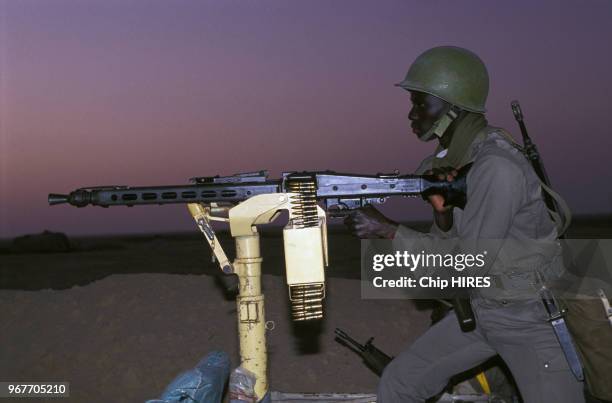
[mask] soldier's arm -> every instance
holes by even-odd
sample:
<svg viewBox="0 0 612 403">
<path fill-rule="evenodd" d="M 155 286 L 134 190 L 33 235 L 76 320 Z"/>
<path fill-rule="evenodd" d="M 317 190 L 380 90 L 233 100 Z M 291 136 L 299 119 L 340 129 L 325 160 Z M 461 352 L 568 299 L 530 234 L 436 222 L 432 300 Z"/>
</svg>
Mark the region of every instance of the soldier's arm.
<svg viewBox="0 0 612 403">
<path fill-rule="evenodd" d="M 468 182 L 467 203 L 463 212 L 460 225 L 456 229 L 458 237 L 466 239 L 504 239 L 510 230 L 512 223 L 526 196 L 526 180 L 520 167 L 510 160 L 500 155 L 488 155 L 475 162 L 471 175 L 468 175 Z"/>
<path fill-rule="evenodd" d="M 514 218 L 524 200 L 526 192 L 526 182 L 520 167 L 505 157 L 498 155 L 488 155 L 477 160 L 468 175 L 467 205 L 462 213 L 460 222 L 454 224 L 450 231 L 445 231 L 435 223 L 430 233 L 422 233 L 402 225 L 398 227 L 394 238 L 401 242 L 402 239 L 419 238 L 444 238 L 455 237 L 467 239 L 485 238 L 490 239 L 505 239 Z"/>
</svg>

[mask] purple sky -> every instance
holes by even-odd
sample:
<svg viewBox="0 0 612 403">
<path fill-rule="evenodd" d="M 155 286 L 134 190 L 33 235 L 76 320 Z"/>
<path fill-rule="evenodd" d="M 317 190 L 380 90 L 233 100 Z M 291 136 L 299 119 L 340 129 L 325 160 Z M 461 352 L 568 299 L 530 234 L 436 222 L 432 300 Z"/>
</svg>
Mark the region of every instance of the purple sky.
<svg viewBox="0 0 612 403">
<path fill-rule="evenodd" d="M 554 184 L 576 213 L 612 213 L 612 173 L 609 154 L 612 147 L 610 100 L 612 93 L 612 1 L 360 1 L 356 0 L 260 1 L 167 1 L 141 0 L 56 1 L 0 0 L 0 238 L 50 229 L 75 234 L 197 230 L 184 206 L 78 209 L 67 206 L 47 207 L 47 192 L 66 193 L 78 187 L 109 184 L 142 185 L 186 183 L 189 177 L 268 169 L 275 178 L 281 171 L 330 169 L 342 172 L 376 173 L 398 169 L 407 174 L 433 146 L 418 142 L 410 131 L 407 115 L 410 104 L 408 94 L 392 85 L 401 80 L 412 60 L 426 48 L 447 44 L 467 47 L 480 55 L 490 69 L 491 85 L 487 115 L 492 125 L 504 126 L 520 137 L 509 107 L 511 99 L 520 99 L 530 133 L 539 146 Z M 397 200 L 384 210 L 395 219 L 427 218 L 429 208 L 420 200 Z"/>
</svg>

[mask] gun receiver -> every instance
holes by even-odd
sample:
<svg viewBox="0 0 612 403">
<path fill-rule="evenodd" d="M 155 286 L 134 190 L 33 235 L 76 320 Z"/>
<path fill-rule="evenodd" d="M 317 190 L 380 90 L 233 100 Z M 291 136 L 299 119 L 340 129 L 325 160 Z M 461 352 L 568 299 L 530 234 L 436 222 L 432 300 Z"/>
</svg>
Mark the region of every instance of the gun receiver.
<svg viewBox="0 0 612 403">
<path fill-rule="evenodd" d="M 342 215 L 348 211 L 370 204 L 384 203 L 389 196 L 421 196 L 425 198 L 431 194 L 438 193 L 444 195 L 448 204 L 463 208 L 466 201 L 466 177 L 469 165 L 460 170 L 458 177 L 452 182 L 440 180 L 430 174 L 425 176 L 389 174 L 367 175 L 341 174 L 330 171 L 318 172 L 293 172 L 283 174 L 281 179 L 268 179 L 266 171 L 222 177 L 197 177 L 191 179 L 192 184 L 169 186 L 135 187 L 121 186 L 103 186 L 79 188 L 67 195 L 51 193 L 48 197 L 49 204 L 54 205 L 67 203 L 77 207 L 84 207 L 90 205 L 105 207 L 123 205 L 131 207 L 137 205 L 189 203 L 225 203 L 233 205 L 257 195 L 273 193 L 300 192 L 308 188 L 317 201 L 323 201 L 326 210 L 333 216 Z"/>
</svg>

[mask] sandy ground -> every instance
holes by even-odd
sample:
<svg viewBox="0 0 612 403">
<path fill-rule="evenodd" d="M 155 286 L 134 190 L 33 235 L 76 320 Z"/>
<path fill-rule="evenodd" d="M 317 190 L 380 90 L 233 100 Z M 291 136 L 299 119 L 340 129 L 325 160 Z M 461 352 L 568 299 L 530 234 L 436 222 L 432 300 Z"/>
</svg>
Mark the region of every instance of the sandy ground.
<svg viewBox="0 0 612 403">
<path fill-rule="evenodd" d="M 203 248 L 202 244 L 157 238 L 64 254 L 4 256 L 2 261 L 12 266 L 38 267 L 29 274 L 47 270 L 48 277 L 54 277 L 54 268 L 63 265 L 67 274 L 55 276 L 66 289 L 29 291 L 0 289 L 0 303 L 3 309 L 0 337 L 0 379 L 19 381 L 70 381 L 72 398 L 61 401 L 88 402 L 135 402 L 156 397 L 179 372 L 191 368 L 207 352 L 217 348 L 229 352 L 233 365 L 239 364 L 235 301 L 228 299 L 213 276 L 205 274 L 104 274 L 109 265 L 130 266 L 136 269 L 148 267 L 161 272 L 171 263 L 183 265 L 176 270 L 208 272 L 202 255 L 186 253 L 190 246 Z M 358 356 L 333 340 L 334 327 L 342 328 L 361 341 L 376 335 L 376 345 L 390 354 L 396 354 L 425 330 L 429 322 L 429 310 L 417 308 L 411 301 L 362 300 L 358 280 L 334 277 L 344 272 L 358 271 L 359 253 L 345 246 L 345 259 L 336 259 L 330 270 L 325 320 L 321 329 L 298 329 L 290 321 L 286 287 L 282 275 L 264 275 L 267 320 L 274 321 L 275 328 L 268 332 L 270 383 L 273 390 L 296 392 L 373 392 L 378 378 L 362 364 Z M 270 246 L 263 271 L 283 273 L 274 255 L 283 252 L 273 247 L 275 239 L 263 241 Z M 98 270 L 101 279 L 84 275 Z M 38 274 L 32 281 L 39 282 L 45 277 Z M 76 279 L 86 285 L 71 285 Z M 71 279 L 70 272 L 82 274 Z M 209 253 L 202 253 L 208 263 Z M 336 248 L 343 242 L 335 239 Z"/>
<path fill-rule="evenodd" d="M 0 289 L 21 289 L 34 290 L 50 288 L 55 289 L 65 289 L 77 285 L 85 285 L 113 274 L 140 273 L 204 274 L 216 275 L 220 273 L 219 266 L 211 261 L 211 253 L 209 247 L 199 232 L 182 234 L 170 234 L 76 238 L 69 240 L 73 250 L 69 253 L 10 253 L 10 241 L 0 242 Z M 359 279 L 360 241 L 344 231 L 332 231 L 330 233 L 329 247 L 330 263 L 328 276 Z M 261 252 L 264 259 L 264 274 L 284 275 L 284 256 L 281 229 L 272 229 L 261 233 Z M 226 232 L 218 232 L 220 241 L 229 257 L 234 255 L 234 242 Z"/>
</svg>

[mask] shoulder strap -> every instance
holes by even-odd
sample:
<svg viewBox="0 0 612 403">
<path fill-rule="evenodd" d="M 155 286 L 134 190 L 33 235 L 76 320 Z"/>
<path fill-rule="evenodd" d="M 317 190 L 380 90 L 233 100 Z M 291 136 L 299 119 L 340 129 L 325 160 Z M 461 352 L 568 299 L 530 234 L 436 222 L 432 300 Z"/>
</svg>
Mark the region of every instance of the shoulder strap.
<svg viewBox="0 0 612 403">
<path fill-rule="evenodd" d="M 540 178 L 538 178 L 543 191 L 544 191 L 550 195 L 558 209 L 557 213 L 549 209 L 548 211 L 553 221 L 557 227 L 558 235 L 559 238 L 566 232 L 571 222 L 572 215 L 569 206 L 562 197 L 549 186 L 544 183 Z M 514 147 L 524 154 L 524 148 L 518 143 L 517 143 L 509 132 L 502 128 L 492 127 L 489 132 L 495 132 L 499 133 Z"/>
<path fill-rule="evenodd" d="M 570 225 L 572 216 L 571 211 L 568 205 L 562 197 L 550 187 L 548 186 L 540 180 L 540 184 L 543 190 L 549 194 L 553 200 L 558 209 L 558 212 L 555 212 L 549 209 L 548 211 L 556 225 L 558 233 L 558 237 L 560 237 L 566 232 Z"/>
</svg>

